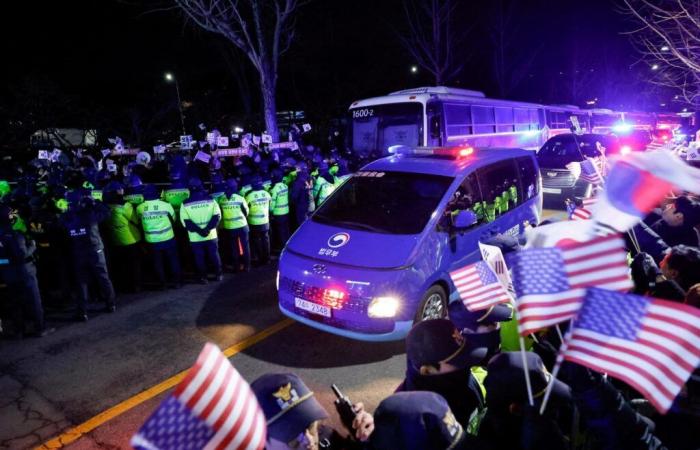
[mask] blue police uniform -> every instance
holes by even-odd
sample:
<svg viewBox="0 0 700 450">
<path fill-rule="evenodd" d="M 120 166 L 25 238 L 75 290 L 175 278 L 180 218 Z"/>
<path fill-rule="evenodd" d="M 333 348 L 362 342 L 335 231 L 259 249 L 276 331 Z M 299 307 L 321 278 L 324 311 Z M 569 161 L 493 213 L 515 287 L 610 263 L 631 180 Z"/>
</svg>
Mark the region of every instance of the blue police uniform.
<svg viewBox="0 0 700 450">
<path fill-rule="evenodd" d="M 97 285 L 101 299 L 105 302 L 109 311 L 115 311 L 115 296 L 114 289 L 108 274 L 103 244 L 99 231 L 99 223 L 104 221 L 110 217 L 110 210 L 104 205 L 86 196 L 86 192 L 78 190 L 71 193 L 69 200 L 70 208 L 60 219 L 63 228 L 67 231 L 73 258 L 74 270 L 78 291 L 76 296 L 77 302 L 77 315 L 79 319 L 86 320 L 90 286 L 94 280 Z"/>
<path fill-rule="evenodd" d="M 8 297 L 12 305 L 12 316 L 15 326 L 20 334 L 24 332 L 25 317 L 29 317 L 34 324 L 36 334 L 41 334 L 45 331 L 44 316 L 33 257 L 35 249 L 34 241 L 27 240 L 23 234 L 13 230 L 9 218 L 10 211 L 8 206 L 1 206 L 0 212 L 0 227 L 0 280 L 7 285 Z"/>
</svg>

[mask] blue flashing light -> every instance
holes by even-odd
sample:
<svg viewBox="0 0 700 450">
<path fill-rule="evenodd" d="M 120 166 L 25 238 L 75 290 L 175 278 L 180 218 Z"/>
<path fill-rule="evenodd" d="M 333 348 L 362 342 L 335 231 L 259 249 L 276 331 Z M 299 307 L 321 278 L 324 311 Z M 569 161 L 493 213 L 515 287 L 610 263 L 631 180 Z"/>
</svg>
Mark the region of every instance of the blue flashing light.
<svg viewBox="0 0 700 450">
<path fill-rule="evenodd" d="M 632 131 L 633 127 L 632 125 L 624 122 L 621 122 L 616 124 L 612 127 L 614 132 L 619 133 L 628 133 Z"/>
</svg>

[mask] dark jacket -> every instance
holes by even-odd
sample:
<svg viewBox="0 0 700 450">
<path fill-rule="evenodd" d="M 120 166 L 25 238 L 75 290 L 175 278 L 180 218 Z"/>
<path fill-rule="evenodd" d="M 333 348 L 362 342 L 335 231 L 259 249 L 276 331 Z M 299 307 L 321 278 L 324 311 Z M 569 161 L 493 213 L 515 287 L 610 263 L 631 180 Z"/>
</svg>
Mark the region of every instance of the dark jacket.
<svg viewBox="0 0 700 450">
<path fill-rule="evenodd" d="M 669 226 L 664 220 L 659 220 L 651 226 L 651 229 L 655 231 L 664 241 L 670 248 L 682 244 L 695 247 L 699 246 L 698 236 L 695 230 L 692 226 L 682 225 L 684 226 L 673 227 Z"/>
<path fill-rule="evenodd" d="M 61 224 L 66 231 L 68 235 L 72 250 L 75 254 L 90 253 L 102 251 L 104 247 L 99 230 L 99 223 L 109 218 L 111 213 L 107 206 L 99 202 L 95 202 L 85 198 L 78 207 L 73 207 L 61 216 L 60 220 Z"/>
<path fill-rule="evenodd" d="M 12 284 L 22 282 L 28 277 L 32 277 L 36 274 L 32 256 L 36 248 L 34 241 L 26 239 L 22 233 L 12 230 L 11 227 L 2 227 L 0 230 L 0 279 L 8 284 Z"/>
<path fill-rule="evenodd" d="M 603 450 L 661 450 L 666 448 L 653 433 L 653 422 L 636 412 L 617 389 L 607 380 L 600 375 L 575 364 L 566 363 L 562 370 L 564 376 L 568 374 L 567 381 L 572 389 L 574 402 L 578 408 L 588 438 L 592 441 L 588 447 Z"/>
</svg>

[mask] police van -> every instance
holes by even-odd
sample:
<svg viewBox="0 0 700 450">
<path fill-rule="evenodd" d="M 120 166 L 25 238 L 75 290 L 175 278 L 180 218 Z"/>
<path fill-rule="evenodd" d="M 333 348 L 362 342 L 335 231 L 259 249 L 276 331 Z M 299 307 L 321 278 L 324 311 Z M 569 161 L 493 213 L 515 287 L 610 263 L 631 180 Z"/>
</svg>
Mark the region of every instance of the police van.
<svg viewBox="0 0 700 450">
<path fill-rule="evenodd" d="M 539 224 L 542 209 L 541 180 L 533 152 L 520 149 L 496 149 L 480 150 L 469 147 L 437 148 L 395 148 L 392 155 L 370 163 L 343 183 L 292 236 L 281 256 L 277 276 L 279 307 L 285 315 L 312 327 L 350 338 L 369 341 L 399 340 L 405 337 L 414 322 L 446 316 L 448 302 L 459 298 L 448 273 L 480 259 L 478 242 L 497 234 L 520 235 L 527 223 Z"/>
</svg>

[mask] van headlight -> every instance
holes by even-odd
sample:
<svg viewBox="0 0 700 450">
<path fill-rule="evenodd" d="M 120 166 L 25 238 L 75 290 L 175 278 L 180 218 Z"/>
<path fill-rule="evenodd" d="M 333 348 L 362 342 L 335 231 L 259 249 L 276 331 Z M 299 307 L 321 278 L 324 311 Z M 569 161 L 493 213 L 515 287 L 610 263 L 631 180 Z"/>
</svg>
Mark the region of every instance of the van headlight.
<svg viewBox="0 0 700 450">
<path fill-rule="evenodd" d="M 395 316 L 399 308 L 399 299 L 391 296 L 387 296 L 385 297 L 375 297 L 370 303 L 368 307 L 368 316 L 371 318 L 390 318 Z"/>
<path fill-rule="evenodd" d="M 280 272 L 279 269 L 278 271 L 277 269 L 276 276 L 275 284 L 276 286 L 276 290 L 279 291 Z"/>
</svg>

